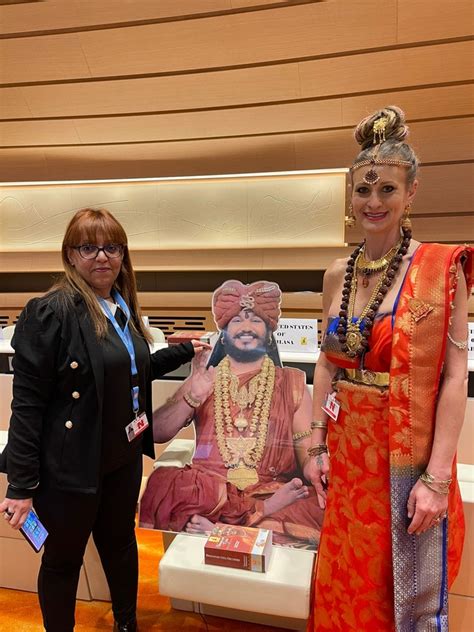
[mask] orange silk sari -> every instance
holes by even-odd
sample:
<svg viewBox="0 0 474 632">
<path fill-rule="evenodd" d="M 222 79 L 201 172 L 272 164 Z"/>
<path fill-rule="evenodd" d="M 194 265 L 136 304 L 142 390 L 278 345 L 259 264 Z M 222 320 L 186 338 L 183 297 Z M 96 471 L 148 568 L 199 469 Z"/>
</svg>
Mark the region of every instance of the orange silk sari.
<svg viewBox="0 0 474 632">
<path fill-rule="evenodd" d="M 403 285 L 393 327 L 390 366 L 390 387 L 385 390 L 341 380 L 335 383 L 340 410 L 337 422 L 329 424 L 328 445 L 331 458 L 328 498 L 317 562 L 313 610 L 307 629 L 316 632 L 405 632 L 419 630 L 447 630 L 447 589 L 454 579 L 459 566 L 463 537 L 462 505 L 457 484 L 453 484 L 449 502 L 449 518 L 421 536 L 409 536 L 406 505 L 409 493 L 428 461 L 431 449 L 437 398 L 445 349 L 451 302 L 456 289 L 457 262 L 468 259 L 465 269 L 469 285 L 473 259 L 465 248 L 425 244 L 416 251 Z M 375 323 L 370 343 L 372 349 L 389 335 L 390 316 Z M 366 364 L 367 369 L 388 371 L 388 367 L 372 366 Z M 342 367 L 341 359 L 327 354 L 329 359 Z"/>
</svg>

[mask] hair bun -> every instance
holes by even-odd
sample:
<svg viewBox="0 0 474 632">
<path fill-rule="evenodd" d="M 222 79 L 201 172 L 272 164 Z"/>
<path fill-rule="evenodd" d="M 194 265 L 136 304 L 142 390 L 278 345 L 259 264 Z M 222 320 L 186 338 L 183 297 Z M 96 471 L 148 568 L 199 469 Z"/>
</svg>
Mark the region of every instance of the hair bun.
<svg viewBox="0 0 474 632">
<path fill-rule="evenodd" d="M 405 115 L 403 111 L 396 106 L 389 106 L 379 110 L 365 118 L 358 124 L 354 132 L 355 141 L 365 149 L 375 144 L 374 123 L 382 118 L 388 119 L 385 129 L 385 141 L 391 140 L 397 142 L 403 142 L 408 135 L 409 129 L 405 122 Z"/>
</svg>

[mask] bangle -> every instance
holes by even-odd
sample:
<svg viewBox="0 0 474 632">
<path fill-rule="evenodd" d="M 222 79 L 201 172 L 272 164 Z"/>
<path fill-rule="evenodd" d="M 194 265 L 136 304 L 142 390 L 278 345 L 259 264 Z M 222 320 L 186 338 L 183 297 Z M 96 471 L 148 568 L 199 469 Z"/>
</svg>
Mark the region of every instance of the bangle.
<svg viewBox="0 0 474 632">
<path fill-rule="evenodd" d="M 439 494 L 445 495 L 449 495 L 449 487 L 452 481 L 451 478 L 444 480 L 436 480 L 427 470 L 420 475 L 419 480 L 427 487 L 432 491 Z"/>
<path fill-rule="evenodd" d="M 327 445 L 324 443 L 322 444 L 316 444 L 312 446 L 307 449 L 307 454 L 310 456 L 318 456 L 324 453 L 328 453 L 328 449 Z"/>
<path fill-rule="evenodd" d="M 311 422 L 311 428 L 312 430 L 317 429 L 327 429 L 328 425 L 328 424 L 327 420 L 316 420 Z"/>
<path fill-rule="evenodd" d="M 183 398 L 186 403 L 192 408 L 197 408 L 201 405 L 201 401 L 194 398 L 191 394 L 192 393 L 184 392 L 183 394 Z"/>
<path fill-rule="evenodd" d="M 292 436 L 294 442 L 296 442 L 304 438 L 311 436 L 312 432 L 311 430 L 305 430 L 307 431 L 303 431 L 295 433 Z"/>
</svg>

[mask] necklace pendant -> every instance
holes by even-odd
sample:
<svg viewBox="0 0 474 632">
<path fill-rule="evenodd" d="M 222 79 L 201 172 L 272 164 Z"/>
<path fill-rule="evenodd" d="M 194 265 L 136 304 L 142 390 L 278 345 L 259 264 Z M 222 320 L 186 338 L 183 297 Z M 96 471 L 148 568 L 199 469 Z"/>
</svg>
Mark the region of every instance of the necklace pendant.
<svg viewBox="0 0 474 632">
<path fill-rule="evenodd" d="M 365 274 L 363 275 L 362 284 L 364 288 L 367 288 L 369 284 L 369 278 L 367 274 Z"/>
<path fill-rule="evenodd" d="M 346 344 L 349 352 L 356 354 L 361 348 L 362 335 L 359 330 L 352 329 L 348 330 L 346 336 Z"/>
<path fill-rule="evenodd" d="M 229 469 L 227 473 L 227 481 L 232 484 L 236 487 L 241 491 L 254 484 L 258 483 L 259 479 L 258 475 L 255 468 L 250 468 L 244 465 L 241 460 L 237 467 Z"/>
<path fill-rule="evenodd" d="M 241 414 L 233 421 L 233 425 L 237 428 L 239 432 L 243 432 L 248 426 L 249 425 L 247 419 Z"/>
</svg>

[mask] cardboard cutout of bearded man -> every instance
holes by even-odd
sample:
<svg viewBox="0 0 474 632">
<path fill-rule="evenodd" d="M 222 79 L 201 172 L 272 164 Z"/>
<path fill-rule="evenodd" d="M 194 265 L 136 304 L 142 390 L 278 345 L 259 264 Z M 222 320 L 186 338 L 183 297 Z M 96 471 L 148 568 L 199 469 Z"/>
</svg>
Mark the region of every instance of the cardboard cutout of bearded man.
<svg viewBox="0 0 474 632">
<path fill-rule="evenodd" d="M 313 488 L 303 484 L 303 480 L 311 480 L 307 452 L 310 442 L 311 398 L 305 383 L 305 373 L 295 368 L 282 368 L 273 334 L 277 327 L 280 314 L 281 292 L 276 283 L 262 281 L 247 285 L 232 279 L 214 291 L 212 305 L 214 318 L 220 334 L 210 358 L 200 353 L 194 360 L 191 374 L 171 399 L 155 411 L 153 419 L 155 442 L 168 442 L 182 428 L 194 420 L 196 432 L 196 446 L 192 464 L 184 467 L 159 467 L 151 475 L 141 502 L 140 523 L 142 527 L 197 533 L 209 532 L 216 521 L 272 529 L 274 543 L 317 548 L 323 516 Z"/>
</svg>

